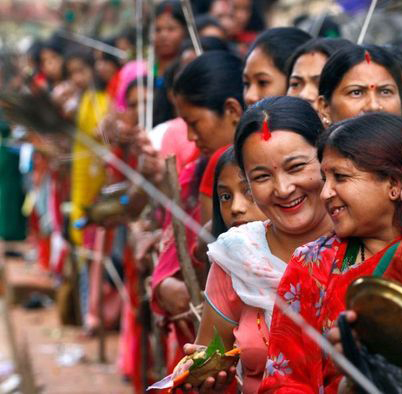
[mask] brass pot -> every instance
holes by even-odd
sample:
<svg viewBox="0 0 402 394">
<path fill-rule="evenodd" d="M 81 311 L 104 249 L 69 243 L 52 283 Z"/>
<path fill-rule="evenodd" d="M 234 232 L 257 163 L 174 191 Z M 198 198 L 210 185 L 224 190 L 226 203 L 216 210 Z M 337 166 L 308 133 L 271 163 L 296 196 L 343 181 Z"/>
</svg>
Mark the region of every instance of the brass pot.
<svg viewBox="0 0 402 394">
<path fill-rule="evenodd" d="M 346 297 L 347 308 L 356 311 L 358 318 L 352 328 L 357 332 L 359 339 L 367 348 L 372 353 L 382 354 L 387 360 L 397 366 L 402 367 L 402 285 L 394 281 L 378 277 L 363 277 L 356 280 L 349 286 Z"/>
</svg>

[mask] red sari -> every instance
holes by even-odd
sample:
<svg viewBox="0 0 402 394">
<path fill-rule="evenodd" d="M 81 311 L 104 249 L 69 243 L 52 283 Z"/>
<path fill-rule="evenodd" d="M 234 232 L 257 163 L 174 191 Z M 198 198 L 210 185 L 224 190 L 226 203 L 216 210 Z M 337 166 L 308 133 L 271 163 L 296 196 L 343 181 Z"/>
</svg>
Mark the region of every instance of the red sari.
<svg viewBox="0 0 402 394">
<path fill-rule="evenodd" d="M 306 321 L 324 336 L 335 323 L 340 313 L 345 310 L 345 297 L 348 286 L 358 277 L 371 276 L 388 246 L 370 258 L 341 270 L 348 242 L 340 240 L 335 236 L 321 238 L 297 249 L 289 263 L 278 289 L 278 293 L 293 310 L 301 314 Z M 290 394 L 337 393 L 339 382 L 342 376 L 332 362 L 306 334 L 276 306 L 274 310 L 270 331 L 270 339 L 266 369 L 266 377 L 261 384 L 259 392 L 264 393 Z M 394 261 L 401 261 L 396 257 L 402 253 L 398 250 L 391 264 L 384 274 L 384 277 L 400 281 L 402 277 L 402 268 Z"/>
</svg>

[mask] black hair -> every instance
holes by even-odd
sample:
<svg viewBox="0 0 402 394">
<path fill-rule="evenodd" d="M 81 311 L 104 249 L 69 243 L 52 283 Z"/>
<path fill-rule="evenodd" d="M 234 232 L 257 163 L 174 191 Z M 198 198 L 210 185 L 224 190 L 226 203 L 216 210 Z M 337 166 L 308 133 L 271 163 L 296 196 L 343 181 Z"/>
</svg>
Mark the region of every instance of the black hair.
<svg viewBox="0 0 402 394">
<path fill-rule="evenodd" d="M 390 44 L 392 45 L 388 45 L 384 46 L 392 55 L 396 60 L 398 63 L 400 68 L 402 69 L 402 49 L 401 44 Z"/>
<path fill-rule="evenodd" d="M 318 158 L 321 163 L 326 150 L 324 149 L 329 148 L 333 149 L 346 158 L 351 160 L 358 169 L 375 174 L 379 179 L 383 180 L 391 178 L 397 181 L 402 181 L 402 117 L 387 113 L 369 113 L 353 118 L 344 120 L 329 127 L 320 137 L 318 143 Z M 402 226 L 402 201 L 398 200 L 395 221 Z"/>
<path fill-rule="evenodd" d="M 42 50 L 47 49 L 52 51 L 61 56 L 63 56 L 64 52 L 64 38 L 63 38 L 58 35 L 54 34 L 53 36 L 46 40 L 42 42 L 41 49 Z"/>
<path fill-rule="evenodd" d="M 193 1 L 192 4 L 194 14 L 197 15 L 208 13 L 212 2 L 212 0 L 196 0 L 198 1 Z"/>
<path fill-rule="evenodd" d="M 123 38 L 127 39 L 131 45 L 135 45 L 136 41 L 136 32 L 134 28 L 130 27 L 125 27 L 121 32 L 117 34 L 114 38 L 115 44 L 119 39 Z"/>
<path fill-rule="evenodd" d="M 28 50 L 28 54 L 32 60 L 36 69 L 35 71 L 40 68 L 40 55 L 43 44 L 42 41 L 38 40 L 34 40 L 36 41 L 33 41 Z"/>
<path fill-rule="evenodd" d="M 211 26 L 220 29 L 224 32 L 225 32 L 225 30 L 219 21 L 219 20 L 212 16 L 208 14 L 204 14 L 202 15 L 198 15 L 195 19 L 195 20 L 197 31 L 201 32 L 204 29 Z"/>
<path fill-rule="evenodd" d="M 173 89 L 175 79 L 183 68 L 179 57 L 167 67 L 162 79 L 163 83 L 155 90 L 154 119 L 154 126 L 158 124 L 162 123 L 175 117 L 175 108 L 168 95 L 169 90 Z M 201 45 L 204 51 L 204 52 L 214 50 L 228 50 L 227 43 L 216 37 L 200 37 Z M 188 49 L 192 49 L 193 45 L 190 39 L 188 39 L 183 42 L 181 49 L 181 53 Z"/>
<path fill-rule="evenodd" d="M 144 87 L 144 90 L 147 85 L 147 78 L 144 76 L 139 76 L 133 80 L 128 84 L 124 93 L 124 97 L 126 101 L 132 89 L 138 87 L 141 79 Z"/>
<path fill-rule="evenodd" d="M 106 85 L 96 74 L 94 67 L 94 59 L 93 52 L 88 50 L 87 48 L 75 48 L 77 49 L 72 49 L 67 52 L 64 58 L 63 65 L 63 75 L 68 76 L 67 66 L 70 61 L 74 59 L 79 59 L 92 70 L 93 74 L 93 86 L 95 89 L 100 91 L 105 89 Z"/>
<path fill-rule="evenodd" d="M 268 116 L 268 127 L 271 132 L 275 132 L 275 130 L 288 130 L 296 133 L 302 136 L 310 145 L 315 146 L 319 135 L 324 129 L 321 121 L 317 113 L 308 102 L 297 97 L 285 96 L 275 96 L 264 99 L 249 107 L 242 117 L 236 130 L 234 142 L 235 156 L 240 168 L 244 171 L 244 165 L 242 149 L 247 138 L 252 134 L 261 130 L 265 117 Z"/>
<path fill-rule="evenodd" d="M 154 103 L 153 126 L 155 126 L 166 121 L 173 119 L 176 115 L 175 108 L 168 95 L 169 91 L 173 88 L 174 81 L 177 75 L 180 71 L 182 67 L 180 63 L 180 59 L 176 58 L 167 68 L 163 76 L 163 84 L 156 89 L 155 88 Z"/>
<path fill-rule="evenodd" d="M 99 58 L 105 61 L 112 63 L 117 69 L 121 68 L 121 62 L 120 58 L 110 53 L 102 51 L 99 51 Z M 115 47 L 116 42 L 114 38 L 108 38 L 110 39 L 106 39 L 102 40 L 102 42 L 108 45 Z"/>
<path fill-rule="evenodd" d="M 318 52 L 324 55 L 329 58 L 333 54 L 338 50 L 348 45 L 353 45 L 351 42 L 345 39 L 337 38 L 316 38 L 308 41 L 304 44 L 297 48 L 296 52 L 290 58 L 287 65 L 288 79 L 290 78 L 294 66 L 299 57 L 309 53 Z"/>
<path fill-rule="evenodd" d="M 185 17 L 183 13 L 181 5 L 180 0 L 165 0 L 160 3 L 156 8 L 155 13 L 156 18 L 165 13 L 168 13 L 186 29 L 187 29 L 187 25 Z"/>
<path fill-rule="evenodd" d="M 66 77 L 65 72 L 63 65 L 64 61 L 65 45 L 65 38 L 61 36 L 56 32 L 48 39 L 42 42 L 39 51 L 39 55 L 40 65 L 42 62 L 42 55 L 44 50 L 50 50 L 61 58 L 62 62 L 61 73 L 61 78 L 63 81 Z M 54 81 L 48 80 L 49 87 L 54 87 Z"/>
<path fill-rule="evenodd" d="M 69 51 L 65 54 L 64 61 L 64 67 L 70 60 L 74 59 L 78 59 L 82 60 L 85 64 L 89 66 L 93 69 L 94 65 L 94 57 L 92 52 L 87 50 L 83 50 L 77 49 L 78 50 L 73 50 Z"/>
<path fill-rule="evenodd" d="M 216 239 L 221 234 L 227 231 L 228 229 L 225 224 L 221 213 L 220 204 L 218 193 L 218 183 L 220 175 L 224 167 L 229 164 L 237 165 L 234 153 L 234 149 L 233 146 L 229 146 L 220 157 L 217 163 L 215 168 L 213 188 L 212 203 L 213 210 L 212 221 L 212 234 Z"/>
<path fill-rule="evenodd" d="M 352 68 L 365 60 L 366 50 L 370 57 L 372 62 L 382 66 L 391 74 L 398 88 L 399 94 L 402 100 L 402 87 L 401 70 L 399 64 L 387 49 L 377 46 L 366 46 L 352 45 L 352 44 L 340 49 L 329 58 L 322 71 L 319 84 L 319 95 L 323 96 L 327 102 L 330 102 L 334 91 L 341 82 L 345 74 Z"/>
<path fill-rule="evenodd" d="M 243 88 L 242 77 L 242 62 L 240 58 L 226 51 L 211 51 L 203 54 L 187 65 L 179 75 L 174 85 L 174 94 L 183 96 L 188 102 L 194 105 L 212 110 L 221 116 L 225 108 L 225 103 L 228 98 L 235 98 L 243 107 L 243 96 L 242 92 Z"/>
<path fill-rule="evenodd" d="M 262 50 L 266 56 L 271 57 L 276 68 L 281 72 L 286 75 L 287 71 L 286 67 L 288 60 L 295 50 L 298 47 L 311 39 L 311 36 L 307 33 L 295 27 L 280 27 L 269 29 L 261 34 L 260 34 L 250 48 L 246 58 L 247 59 L 254 50 L 258 48 Z"/>
<path fill-rule="evenodd" d="M 255 0 L 251 0 L 251 12 L 249 20 L 245 28 L 246 31 L 256 32 L 260 32 L 266 28 L 265 21 L 264 23 L 263 13 L 261 9 L 261 5 L 260 7 Z"/>
<path fill-rule="evenodd" d="M 224 50 L 228 51 L 229 49 L 229 44 L 225 41 L 217 37 L 209 36 L 201 36 L 200 39 L 201 46 L 204 52 L 208 51 L 217 50 Z M 193 49 L 194 47 L 192 42 L 191 39 L 185 39 L 182 44 L 181 46 L 180 53 L 182 53 L 187 50 L 189 49 Z"/>
</svg>

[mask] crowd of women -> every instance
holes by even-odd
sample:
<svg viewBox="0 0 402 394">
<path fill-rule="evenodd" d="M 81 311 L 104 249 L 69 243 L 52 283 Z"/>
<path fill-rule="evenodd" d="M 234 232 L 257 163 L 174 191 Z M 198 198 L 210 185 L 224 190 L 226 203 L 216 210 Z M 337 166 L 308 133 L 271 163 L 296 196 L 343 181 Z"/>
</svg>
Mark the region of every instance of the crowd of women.
<svg viewBox="0 0 402 394">
<path fill-rule="evenodd" d="M 121 374 L 131 379 L 138 392 L 155 377 L 148 373 L 145 383 L 139 370 L 151 371 L 156 360 L 146 356 L 155 341 L 143 300 L 149 295 L 152 319 L 163 333 L 156 346 L 164 350 L 165 371 L 171 372 L 181 357 L 209 344 L 217 330 L 227 350 L 237 346 L 241 351 L 239 365 L 207 378 L 199 387 L 181 386 L 184 391 L 263 393 L 354 393 L 353 383 L 275 300 L 280 297 L 313 328 L 330 338 L 339 349 L 340 338 L 336 323 L 340 313 L 346 310 L 345 293 L 355 278 L 372 275 L 391 246 L 398 245 L 395 254 L 383 271 L 383 277 L 402 282 L 402 261 L 398 259 L 402 232 L 402 66 L 399 49 L 391 46 L 358 45 L 342 38 L 315 38 L 295 27 L 276 27 L 261 32 L 250 1 L 213 0 L 208 13 L 195 18 L 204 54 L 197 56 L 187 35 L 186 23 L 179 0 L 165 0 L 156 6 L 155 43 L 156 65 L 153 76 L 141 61 L 123 60 L 99 50 L 91 51 L 56 34 L 46 41 L 34 43 L 27 55 L 30 73 L 24 84 L 34 92 L 46 91 L 77 130 L 99 142 L 164 193 L 170 194 L 165 159 L 174 154 L 179 178 L 181 202 L 186 213 L 217 238 L 211 244 L 187 227 L 185 241 L 176 238 L 172 215 L 139 188 L 125 187 L 122 213 L 96 221 L 87 212 L 111 188 L 121 186 L 126 177 L 116 167 L 104 161 L 79 139 L 57 138 L 30 131 L 23 138 L 28 142 L 20 152 L 20 169 L 24 170 L 25 189 L 16 182 L 17 164 L 8 144 L 10 128 L 3 123 L 0 156 L 8 159 L 1 165 L 0 196 L 19 195 L 0 217 L 0 234 L 4 240 L 23 239 L 20 196 L 26 192 L 24 211 L 29 221 L 30 241 L 37 246 L 40 266 L 67 281 L 72 260 L 78 261 L 82 325 L 89 336 L 95 334 L 99 326 L 99 297 L 102 292 L 104 325 L 121 328 Z M 201 321 L 197 333 L 193 322 L 197 311 L 183 277 L 178 242 L 184 242 L 204 295 Z M 145 130 L 141 110 L 143 90 L 150 78 L 154 79 L 154 103 L 153 130 Z M 104 274 L 96 260 L 109 257 L 124 283 L 129 298 L 122 300 L 114 279 Z M 107 44 L 135 52 L 135 42 L 127 31 Z M 349 311 L 348 319 L 351 324 L 360 317 Z M 95 251 L 92 259 L 79 251 Z M 26 165 L 28 155 L 33 165 Z"/>
</svg>

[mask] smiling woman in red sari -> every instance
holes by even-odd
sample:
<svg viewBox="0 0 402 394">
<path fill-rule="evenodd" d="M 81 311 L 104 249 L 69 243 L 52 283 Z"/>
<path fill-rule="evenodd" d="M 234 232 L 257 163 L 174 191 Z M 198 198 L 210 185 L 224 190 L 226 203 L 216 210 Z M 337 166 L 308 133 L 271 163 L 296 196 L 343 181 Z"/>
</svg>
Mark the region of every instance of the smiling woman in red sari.
<svg viewBox="0 0 402 394">
<path fill-rule="evenodd" d="M 338 316 L 345 308 L 345 294 L 348 286 L 358 277 L 372 275 L 385 251 L 401 239 L 402 205 L 400 197 L 402 180 L 402 119 L 396 115 L 373 113 L 341 122 L 331 127 L 321 138 L 318 151 L 322 174 L 325 181 L 321 196 L 334 224 L 335 235 L 323 237 L 296 250 L 280 283 L 278 293 L 293 310 L 301 314 L 309 324 L 324 334 L 333 326 Z M 261 393 L 336 393 L 341 375 L 332 363 L 297 325 L 275 307 L 272 320 L 266 378 L 259 389 Z M 398 279 L 398 267 L 393 263 L 385 270 L 384 277 Z"/>
</svg>

